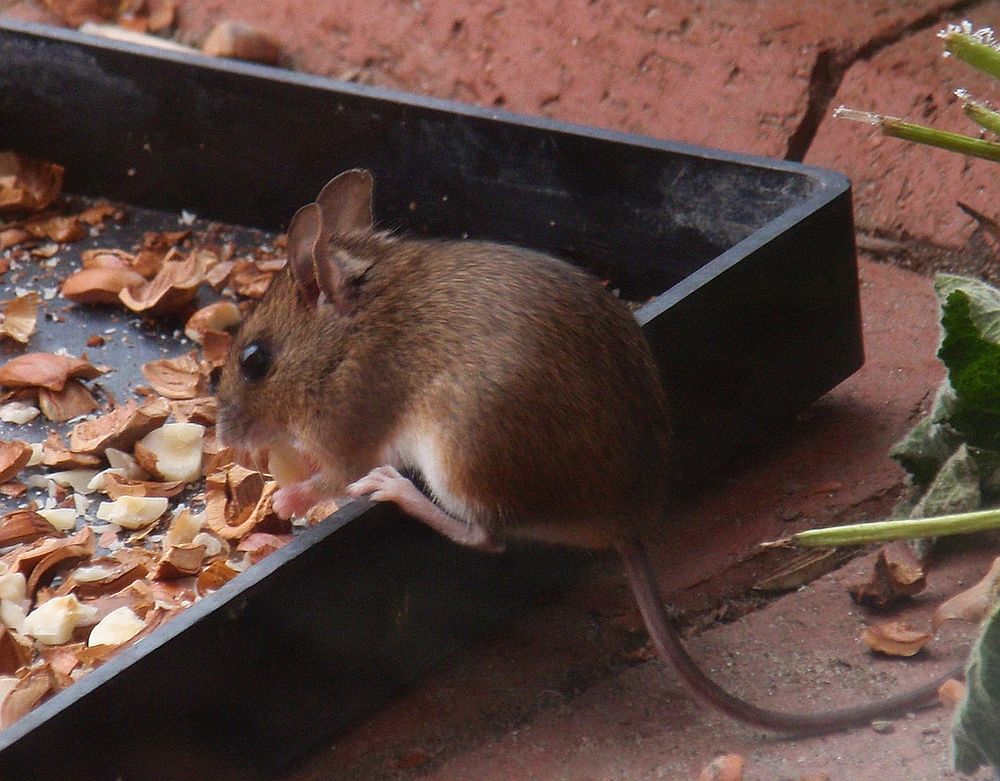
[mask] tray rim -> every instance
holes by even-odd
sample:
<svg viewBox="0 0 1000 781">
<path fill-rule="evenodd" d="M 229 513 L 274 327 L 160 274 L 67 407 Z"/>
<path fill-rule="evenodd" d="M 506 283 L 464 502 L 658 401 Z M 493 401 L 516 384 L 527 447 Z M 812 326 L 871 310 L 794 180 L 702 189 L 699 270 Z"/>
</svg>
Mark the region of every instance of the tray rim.
<svg viewBox="0 0 1000 781">
<path fill-rule="evenodd" d="M 754 167 L 804 177 L 814 183 L 811 193 L 637 309 L 636 317 L 642 326 L 680 300 L 730 269 L 740 258 L 752 254 L 804 218 L 852 190 L 849 177 L 840 172 L 795 161 L 718 149 L 636 133 L 598 127 L 430 96 L 382 86 L 360 84 L 292 70 L 233 59 L 211 57 L 196 51 L 190 53 L 134 43 L 81 32 L 72 29 L 0 17 L 0 30 L 44 40 L 54 40 L 93 50 L 119 52 L 232 75 L 270 81 L 319 91 L 393 103 L 415 108 L 553 133 L 571 135 L 614 144 L 667 152 L 699 159 Z"/>
</svg>

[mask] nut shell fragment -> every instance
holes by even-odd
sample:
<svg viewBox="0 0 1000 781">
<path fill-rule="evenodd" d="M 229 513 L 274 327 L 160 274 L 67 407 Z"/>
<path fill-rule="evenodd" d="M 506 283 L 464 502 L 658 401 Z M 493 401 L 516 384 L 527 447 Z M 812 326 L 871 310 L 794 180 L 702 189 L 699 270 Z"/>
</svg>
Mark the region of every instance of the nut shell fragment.
<svg viewBox="0 0 1000 781">
<path fill-rule="evenodd" d="M 252 562 L 257 562 L 286 545 L 292 539 L 291 535 L 279 535 L 262 532 L 255 532 L 246 536 L 237 546 L 237 550 L 247 553 L 251 558 Z"/>
<path fill-rule="evenodd" d="M 70 379 L 61 391 L 53 391 L 45 388 L 39 389 L 39 407 L 43 415 L 49 420 L 55 422 L 63 422 L 90 413 L 98 408 L 98 404 L 87 388 L 77 380 Z"/>
<path fill-rule="evenodd" d="M 900 598 L 912 596 L 920 592 L 927 585 L 923 567 L 911 549 L 905 543 L 896 542 L 882 546 L 876 559 L 871 573 L 866 580 L 854 583 L 849 586 L 850 594 L 856 603 L 884 607 Z"/>
<path fill-rule="evenodd" d="M 138 441 L 151 431 L 162 425 L 170 413 L 170 407 L 165 399 L 157 398 L 147 402 L 140 407 L 130 400 L 126 404 L 99 418 L 82 422 L 73 427 L 70 437 L 70 447 L 74 452 L 91 453 L 98 453 L 110 448 L 127 451 Z"/>
<path fill-rule="evenodd" d="M 4 729 L 14 723 L 34 708 L 52 689 L 52 679 L 49 671 L 45 668 L 31 672 L 19 680 L 4 698 L 0 707 L 0 729 Z"/>
<path fill-rule="evenodd" d="M 205 559 L 205 546 L 191 542 L 171 545 L 163 555 L 152 573 L 152 577 L 158 580 L 170 580 L 198 574 Z"/>
<path fill-rule="evenodd" d="M 233 337 L 229 332 L 217 331 L 206 331 L 203 336 L 202 343 L 202 356 L 204 361 L 214 368 L 221 368 L 225 363 L 231 349 Z"/>
<path fill-rule="evenodd" d="M 29 662 L 31 657 L 31 649 L 19 643 L 7 627 L 0 627 L 0 675 L 15 675 L 18 670 Z"/>
<path fill-rule="evenodd" d="M 207 396 L 198 398 L 171 401 L 170 407 L 177 422 L 185 423 L 190 422 L 208 426 L 214 426 L 217 418 L 217 402 L 215 397 Z"/>
<path fill-rule="evenodd" d="M 966 684 L 952 677 L 941 684 L 938 690 L 938 701 L 950 710 L 955 710 L 958 706 L 964 697 L 966 692 Z"/>
<path fill-rule="evenodd" d="M 0 483 L 9 481 L 21 471 L 28 463 L 32 455 L 32 449 L 30 445 L 20 440 L 0 441 Z"/>
<path fill-rule="evenodd" d="M 64 168 L 56 164 L 32 158 L 8 151 L 0 152 L 0 212 L 25 211 L 40 211 L 50 205 L 58 196 L 62 188 Z"/>
<path fill-rule="evenodd" d="M 699 773 L 698 781 L 743 781 L 744 777 L 743 773 L 746 760 L 741 754 L 728 754 L 717 757 Z"/>
<path fill-rule="evenodd" d="M 52 525 L 36 512 L 32 510 L 16 510 L 5 515 L 0 521 L 0 547 L 5 547 L 21 543 L 32 542 L 42 537 L 57 535 L 57 531 Z"/>
<path fill-rule="evenodd" d="M 271 499 L 278 486 L 274 481 L 264 482 L 258 473 L 249 473 L 257 477 L 230 480 L 230 472 L 238 474 L 239 466 L 231 470 L 219 470 L 206 479 L 206 498 L 205 523 L 214 532 L 222 538 L 231 540 L 242 537 L 260 526 L 273 515 Z M 251 495 L 256 494 L 255 500 L 251 503 L 247 488 Z"/>
<path fill-rule="evenodd" d="M 871 650 L 892 656 L 912 656 L 919 652 L 933 637 L 933 633 L 917 630 L 906 624 L 896 621 L 867 627 L 862 634 L 862 639 Z"/>
<path fill-rule="evenodd" d="M 57 596 L 75 592 L 80 597 L 92 597 L 112 594 L 120 591 L 135 581 L 145 578 L 148 573 L 148 569 L 145 563 L 139 560 L 128 562 L 110 560 L 107 564 L 80 567 L 68 574 L 62 586 L 57 590 Z"/>
<path fill-rule="evenodd" d="M 7 337 L 22 344 L 26 344 L 35 331 L 40 298 L 39 294 L 33 291 L 2 304 L 3 319 L 0 323 L 0 335 Z"/>
<path fill-rule="evenodd" d="M 100 465 L 100 459 L 97 455 L 76 453 L 67 449 L 61 438 L 53 431 L 42 445 L 41 464 L 63 470 L 93 469 Z"/>
<path fill-rule="evenodd" d="M 84 268 L 69 275 L 62 283 L 61 294 L 66 298 L 76 303 L 89 304 L 120 304 L 119 294 L 125 289 L 145 284 L 145 279 L 139 274 L 127 268 L 94 267 Z"/>
<path fill-rule="evenodd" d="M 235 577 L 239 572 L 228 565 L 224 559 L 215 559 L 197 575 L 196 588 L 199 595 L 204 595 L 209 592 L 217 590 Z"/>
<path fill-rule="evenodd" d="M 127 479 L 109 470 L 104 476 L 103 491 L 113 500 L 123 496 L 144 497 L 172 497 L 183 491 L 187 484 L 185 481 L 175 481 L 159 482 Z"/>
<path fill-rule="evenodd" d="M 101 375 L 101 371 L 82 358 L 44 352 L 34 352 L 14 357 L 0 367 L 0 386 L 9 387 L 38 387 L 60 392 L 70 378 L 93 379 Z"/>
<path fill-rule="evenodd" d="M 96 547 L 96 543 L 93 530 L 89 526 L 85 526 L 78 532 L 68 537 L 60 536 L 37 540 L 27 548 L 17 549 L 3 557 L 3 561 L 8 564 L 8 572 L 19 572 L 29 578 L 35 568 L 52 553 L 64 547 L 82 546 L 88 548 L 92 554 Z M 56 533 L 53 528 L 52 534 Z"/>
<path fill-rule="evenodd" d="M 161 315 L 179 311 L 191 303 L 197 295 L 198 288 L 205 279 L 207 260 L 204 253 L 194 251 L 183 261 L 165 260 L 163 266 L 153 279 L 140 285 L 122 290 L 118 297 L 122 303 L 134 312 L 152 315 Z"/>
<path fill-rule="evenodd" d="M 198 359 L 198 351 L 193 351 L 182 356 L 155 360 L 145 363 L 141 368 L 142 373 L 156 392 L 168 399 L 179 400 L 206 396 L 209 389 L 208 371 Z"/>
<path fill-rule="evenodd" d="M 61 545 L 43 558 L 35 565 L 26 581 L 26 590 L 28 595 L 34 596 L 41 585 L 51 580 L 59 570 L 90 558 L 95 551 L 95 542 L 92 533 L 85 542 L 74 544 Z"/>
</svg>

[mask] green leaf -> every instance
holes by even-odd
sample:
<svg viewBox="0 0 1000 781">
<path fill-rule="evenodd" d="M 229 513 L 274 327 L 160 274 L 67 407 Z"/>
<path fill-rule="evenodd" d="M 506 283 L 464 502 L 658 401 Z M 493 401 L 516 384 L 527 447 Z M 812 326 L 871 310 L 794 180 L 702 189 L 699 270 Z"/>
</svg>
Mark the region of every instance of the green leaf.
<svg viewBox="0 0 1000 781">
<path fill-rule="evenodd" d="M 1000 293 L 983 283 L 952 276 L 942 276 L 936 285 L 940 296 L 945 296 L 942 308 L 942 325 L 944 334 L 938 355 L 948 369 L 949 381 L 956 394 L 956 402 L 948 417 L 948 422 L 963 435 L 969 444 L 1000 451 Z"/>
<path fill-rule="evenodd" d="M 942 307 L 952 293 L 960 291 L 968 297 L 970 306 L 969 313 L 976 328 L 984 339 L 1000 347 L 1000 290 L 981 280 L 959 275 L 942 273 L 937 275 L 934 282 L 934 288 Z"/>
<path fill-rule="evenodd" d="M 1000 767 L 1000 741 L 996 740 L 1000 732 L 1000 617 L 1000 609 L 994 609 L 972 651 L 966 675 L 966 694 L 956 713 L 952 734 L 952 753 L 955 768 L 962 773 L 971 774 L 983 766 Z"/>
</svg>

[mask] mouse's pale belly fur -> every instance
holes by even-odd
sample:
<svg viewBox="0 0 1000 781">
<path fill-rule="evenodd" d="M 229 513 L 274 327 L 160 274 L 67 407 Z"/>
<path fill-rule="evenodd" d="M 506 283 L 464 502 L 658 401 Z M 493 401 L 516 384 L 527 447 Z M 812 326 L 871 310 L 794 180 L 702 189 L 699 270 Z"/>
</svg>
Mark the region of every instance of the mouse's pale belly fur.
<svg viewBox="0 0 1000 781">
<path fill-rule="evenodd" d="M 434 501 L 450 514 L 458 518 L 488 523 L 493 520 L 487 510 L 450 484 L 443 458 L 442 447 L 432 427 L 413 421 L 403 425 L 381 453 L 380 463 L 390 465 L 401 471 L 411 470 L 419 473 Z"/>
</svg>

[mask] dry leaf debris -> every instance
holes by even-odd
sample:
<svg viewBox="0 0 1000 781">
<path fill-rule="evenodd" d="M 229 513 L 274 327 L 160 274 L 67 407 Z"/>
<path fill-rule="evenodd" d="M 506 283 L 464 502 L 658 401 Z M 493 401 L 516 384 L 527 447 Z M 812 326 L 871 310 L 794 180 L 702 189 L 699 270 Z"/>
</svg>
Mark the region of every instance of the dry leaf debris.
<svg viewBox="0 0 1000 781">
<path fill-rule="evenodd" d="M 895 542 L 884 546 L 880 549 L 871 573 L 866 580 L 852 584 L 849 588 L 850 593 L 855 602 L 879 608 L 883 608 L 902 598 L 912 596 L 923 590 L 926 580 L 923 566 L 909 546 L 902 542 Z"/>
<path fill-rule="evenodd" d="M 940 605 L 933 614 L 932 621 L 935 632 L 946 620 L 961 620 L 976 623 L 980 622 L 992 613 L 1000 596 L 1000 558 L 996 558 L 983 578 L 970 588 L 952 597 Z"/>
</svg>

